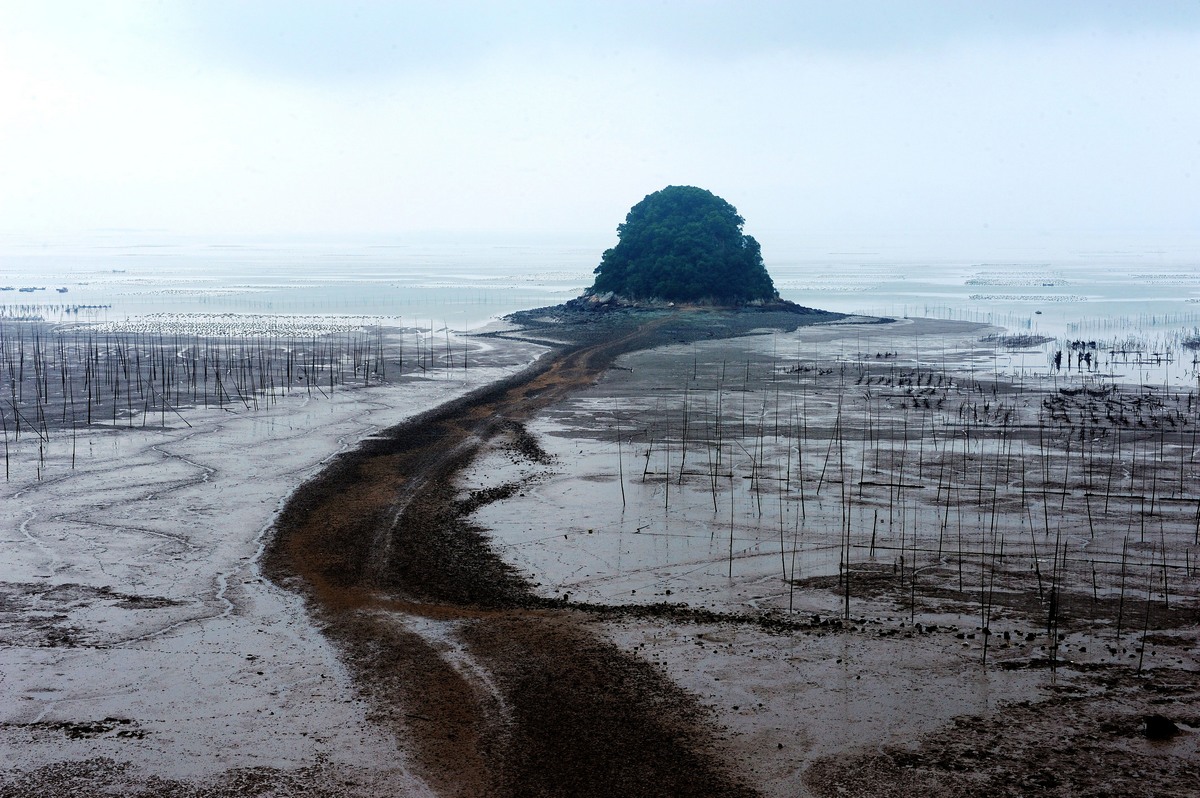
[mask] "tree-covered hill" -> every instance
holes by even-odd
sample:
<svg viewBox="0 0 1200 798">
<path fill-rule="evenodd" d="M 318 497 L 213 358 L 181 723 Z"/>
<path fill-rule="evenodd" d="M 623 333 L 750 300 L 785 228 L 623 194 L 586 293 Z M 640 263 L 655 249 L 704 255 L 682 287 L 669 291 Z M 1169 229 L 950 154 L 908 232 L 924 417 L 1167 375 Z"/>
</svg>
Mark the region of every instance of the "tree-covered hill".
<svg viewBox="0 0 1200 798">
<path fill-rule="evenodd" d="M 690 186 L 670 186 L 651 194 L 632 207 L 623 224 L 618 226 L 618 245 L 604 252 L 590 294 L 612 293 L 626 298 L 727 304 L 776 299 L 777 293 L 763 263 L 758 241 L 742 232 L 744 221 L 731 204 L 707 190 Z"/>
</svg>

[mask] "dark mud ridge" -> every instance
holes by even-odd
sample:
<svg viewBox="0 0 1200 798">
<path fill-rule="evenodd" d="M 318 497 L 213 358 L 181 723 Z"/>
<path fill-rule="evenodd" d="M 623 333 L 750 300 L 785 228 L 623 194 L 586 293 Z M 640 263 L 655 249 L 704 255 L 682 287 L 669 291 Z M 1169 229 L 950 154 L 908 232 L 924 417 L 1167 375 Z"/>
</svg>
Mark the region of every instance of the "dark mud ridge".
<svg viewBox="0 0 1200 798">
<path fill-rule="evenodd" d="M 534 596 L 529 585 L 494 554 L 484 533 L 463 520 L 473 503 L 503 498 L 503 491 L 462 501 L 453 487 L 454 477 L 489 441 L 504 435 L 516 453 L 535 459 L 540 450 L 521 425 L 535 413 L 597 379 L 621 353 L 663 344 L 739 335 L 769 327 L 789 329 L 839 316 L 795 307 L 735 310 L 609 307 L 601 309 L 558 306 L 514 315 L 527 337 L 547 337 L 559 342 L 557 349 L 520 374 L 414 418 L 342 456 L 294 495 L 280 517 L 264 568 L 276 582 L 303 592 L 323 629 L 338 646 L 379 721 L 391 727 L 427 782 L 441 794 L 459 796 L 750 796 L 756 792 L 731 772 L 714 744 L 711 724 L 699 706 L 651 665 L 596 636 L 583 621 L 592 614 L 613 612 L 613 608 L 575 607 Z M 475 667 L 454 666 L 465 656 Z"/>
</svg>

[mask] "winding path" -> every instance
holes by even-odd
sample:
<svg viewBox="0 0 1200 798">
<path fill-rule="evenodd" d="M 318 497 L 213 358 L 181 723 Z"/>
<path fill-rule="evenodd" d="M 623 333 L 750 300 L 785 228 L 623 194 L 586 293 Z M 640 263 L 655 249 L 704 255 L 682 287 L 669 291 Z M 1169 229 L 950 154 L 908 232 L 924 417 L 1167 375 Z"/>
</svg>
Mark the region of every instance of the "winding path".
<svg viewBox="0 0 1200 798">
<path fill-rule="evenodd" d="M 372 699 L 378 720 L 395 730 L 399 745 L 411 751 L 427 783 L 448 796 L 751 796 L 754 791 L 734 777 L 718 756 L 704 714 L 694 702 L 651 665 L 598 637 L 571 608 L 533 596 L 524 581 L 493 554 L 485 537 L 466 522 L 452 479 L 488 441 L 507 434 L 519 450 L 532 446 L 520 423 L 599 377 L 618 354 L 661 342 L 657 329 L 675 316 L 661 316 L 652 321 L 596 330 L 583 343 L 567 344 L 520 375 L 455 401 L 391 430 L 341 458 L 295 494 L 279 518 L 278 532 L 265 557 L 265 569 L 276 581 L 304 592 L 329 637 L 339 645 L 362 691 Z"/>
</svg>

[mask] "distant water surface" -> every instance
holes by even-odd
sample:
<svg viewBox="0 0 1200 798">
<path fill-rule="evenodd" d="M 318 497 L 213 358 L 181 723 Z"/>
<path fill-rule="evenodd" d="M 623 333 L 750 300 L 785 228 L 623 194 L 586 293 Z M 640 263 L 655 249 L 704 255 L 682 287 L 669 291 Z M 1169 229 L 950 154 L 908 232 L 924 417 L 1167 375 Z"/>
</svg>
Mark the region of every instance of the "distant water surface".
<svg viewBox="0 0 1200 798">
<path fill-rule="evenodd" d="M 123 320 L 168 314 L 247 314 L 372 316 L 416 325 L 468 329 L 515 310 L 560 303 L 574 296 L 590 281 L 590 251 L 560 244 L 325 242 L 258 242 L 213 243 L 166 239 L 132 244 L 108 238 L 38 245 L 8 243 L 0 255 L 0 289 L 0 310 L 10 315 L 39 316 L 54 322 Z"/>
<path fill-rule="evenodd" d="M 517 239 L 503 242 L 453 237 L 401 240 L 203 240 L 143 234 L 112 233 L 61 241 L 0 239 L 0 289 L 0 314 L 59 322 L 124 320 L 163 314 L 259 314 L 372 316 L 419 325 L 469 329 L 516 310 L 564 302 L 590 285 L 601 251 L 615 242 Z M 809 306 L 844 312 L 897 316 L 922 316 L 990 322 L 1012 330 L 1061 337 L 1106 337 L 1194 331 L 1200 326 L 1200 261 L 1193 250 L 1127 247 L 1047 253 L 1032 251 L 985 256 L 931 257 L 904 246 L 838 251 L 798 247 L 773 252 L 764 244 L 766 262 L 782 297 Z"/>
</svg>

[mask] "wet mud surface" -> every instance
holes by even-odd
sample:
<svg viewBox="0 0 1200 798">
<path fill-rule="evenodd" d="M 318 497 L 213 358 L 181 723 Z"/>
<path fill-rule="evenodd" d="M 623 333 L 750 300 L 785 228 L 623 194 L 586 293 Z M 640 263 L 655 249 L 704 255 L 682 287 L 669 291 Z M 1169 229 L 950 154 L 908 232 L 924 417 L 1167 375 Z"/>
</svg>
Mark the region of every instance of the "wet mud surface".
<svg viewBox="0 0 1200 798">
<path fill-rule="evenodd" d="M 546 467 L 518 466 L 495 452 L 463 475 L 467 497 L 506 485 L 506 500 L 482 505 L 474 515 L 504 559 L 532 579 L 536 596 L 584 611 L 621 646 L 655 665 L 711 711 L 725 759 L 762 795 L 1024 794 L 1028 795 L 1189 794 L 1197 754 L 1198 661 L 1194 466 L 1188 457 L 1194 413 L 1185 394 L 1161 403 L 1191 414 L 1105 420 L 1102 407 L 1084 435 L 1061 419 L 1061 396 L 1138 396 L 1137 386 L 1079 387 L 994 361 L 987 328 L 907 321 L 885 332 L 868 326 L 658 348 L 622 357 L 599 383 L 546 410 L 527 425 L 554 461 Z M 1166 745 L 1149 731 L 1156 715 L 1179 730 Z M 914 369 L 915 348 L 927 354 Z"/>
<path fill-rule="evenodd" d="M 158 777 L 143 778 L 131 764 L 106 757 L 96 757 L 87 760 L 55 763 L 7 777 L 0 784 L 0 798 L 15 798 L 96 795 L 119 795 L 128 798 L 226 798 L 230 796 L 257 798 L 347 798 L 365 794 L 363 786 L 319 762 L 297 770 L 282 770 L 270 767 L 254 768 L 235 768 L 204 784 Z"/>
<path fill-rule="evenodd" d="M 1196 759 L 1195 729 L 1200 727 L 1200 709 L 1195 680 L 1179 674 L 1163 674 L 1149 681 L 1111 672 L 1092 679 L 1087 687 L 1064 687 L 1057 696 L 1038 702 L 1017 702 L 989 718 L 964 717 L 908 746 L 885 746 L 878 752 L 847 758 L 828 757 L 815 763 L 805 775 L 806 786 L 818 796 L 1016 796 L 1108 796 L 1149 795 L 1178 798 L 1195 794 L 1195 785 L 1200 782 L 1200 760 Z M 1179 723 L 1160 714 L 1163 706 Z"/>
<path fill-rule="evenodd" d="M 1193 534 L 1197 527 L 1187 435 L 1178 433 L 1178 461 L 1163 459 L 1152 422 L 1190 424 L 1191 406 L 1173 414 L 1103 395 L 953 377 L 879 365 L 861 377 L 798 357 L 793 373 L 764 335 L 754 362 L 716 340 L 827 318 L 715 313 L 569 314 L 548 310 L 524 315 L 522 337 L 553 344 L 556 351 L 527 371 L 374 436 L 330 464 L 291 497 L 263 556 L 265 575 L 306 598 L 310 615 L 349 671 L 353 702 L 367 707 L 364 728 L 384 729 L 396 756 L 372 757 L 367 771 L 348 770 L 317 757 L 303 767 L 234 767 L 200 780 L 148 776 L 128 761 L 97 755 L 0 774 L 0 798 L 114 793 L 141 796 L 299 795 L 610 796 L 1192 795 L 1200 774 L 1200 678 Z M 0 618 L 35 619 L 3 642 L 61 650 L 98 643 L 69 614 L 88 605 L 166 613 L 176 598 L 71 584 L 45 588 L 23 583 L 0 593 Z M 151 740 L 164 729 L 111 711 L 86 717 L 5 724 L 6 735 L 113 744 Z M 527 557 L 491 523 L 505 513 L 556 538 Z M 807 537 L 780 569 L 784 529 L 770 513 L 808 504 Z M 611 522 L 593 504 L 620 505 L 612 457 L 625 435 L 630 509 Z M 1086 441 L 1140 441 L 1127 472 L 1081 444 Z M 780 396 L 776 373 L 808 384 L 772 422 L 766 401 Z M 1019 414 L 1039 404 L 1060 428 L 1053 447 Z M 1052 579 L 1056 525 L 1083 546 Z M 558 473 L 608 498 L 547 497 Z M 777 449 L 806 416 L 805 465 Z M 1143 509 L 1134 495 L 1179 482 L 1173 497 Z M 972 443 L 947 433 L 930 419 L 956 416 Z M 399 790 L 385 777 L 399 768 L 420 778 Z M 609 545 L 637 555 L 604 570 Z M 625 405 L 623 434 L 611 429 L 613 402 Z M 839 543 L 839 519 L 853 514 L 853 535 Z M 643 556 L 683 551 L 681 566 Z M 535 557 L 562 557 L 570 577 Z M 918 439 L 923 465 L 900 453 Z M 838 436 L 851 441 L 843 474 Z M 328 732 L 317 719 L 305 732 Z"/>
<path fill-rule="evenodd" d="M 457 346 L 453 370 L 439 361 L 437 370 L 380 386 L 329 393 L 281 390 L 259 405 L 189 410 L 166 427 L 79 425 L 78 436 L 58 434 L 48 417 L 49 440 L 8 427 L 9 474 L 0 484 L 0 529 L 5 551 L 0 575 L 0 796 L 303 794 L 357 796 L 430 794 L 411 773 L 393 735 L 366 719 L 367 707 L 334 649 L 307 614 L 300 598 L 263 579 L 259 555 L 285 498 L 338 453 L 422 410 L 523 369 L 543 348 L 512 342 L 481 341 L 469 346 L 472 358 L 467 370 Z"/>
<path fill-rule="evenodd" d="M 828 314 L 699 313 L 613 314 L 569 324 L 557 318 L 525 334 L 557 339 L 561 348 L 524 374 L 432 411 L 343 456 L 295 495 L 283 513 L 264 565 L 272 578 L 306 593 L 327 634 L 338 642 L 357 681 L 384 723 L 395 729 L 399 743 L 415 754 L 420 774 L 439 794 L 469 796 L 606 795 L 750 796 L 756 791 L 730 768 L 714 743 L 712 723 L 693 698 L 641 659 L 617 647 L 589 627 L 587 613 L 533 594 L 527 581 L 495 555 L 485 535 L 464 518 L 474 506 L 505 497 L 513 488 L 500 488 L 460 501 L 452 480 L 486 442 L 503 438 L 514 460 L 543 461 L 546 456 L 521 425 L 535 413 L 596 380 L 622 352 L 673 342 L 828 319 Z"/>
</svg>

